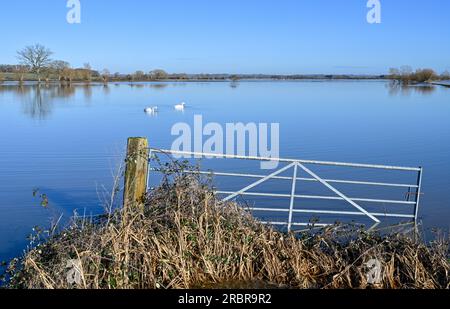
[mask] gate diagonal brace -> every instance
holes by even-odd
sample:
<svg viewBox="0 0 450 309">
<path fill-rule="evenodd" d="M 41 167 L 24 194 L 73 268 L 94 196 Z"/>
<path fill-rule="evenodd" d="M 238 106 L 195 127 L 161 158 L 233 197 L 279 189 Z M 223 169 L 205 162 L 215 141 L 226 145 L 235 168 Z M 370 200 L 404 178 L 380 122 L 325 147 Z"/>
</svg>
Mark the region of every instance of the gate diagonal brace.
<svg viewBox="0 0 450 309">
<path fill-rule="evenodd" d="M 382 222 L 359 205 L 357 204 L 341 192 L 324 180 L 317 175 L 302 164 L 301 163 L 297 163 L 299 167 L 314 178 L 332 191 L 353 206 L 377 223 L 378 223 Z"/>
<path fill-rule="evenodd" d="M 296 165 L 296 161 L 279 170 L 267 176 L 240 190 L 230 195 L 224 199 L 223 198 L 223 202 L 229 201 L 230 200 L 236 197 L 261 184 L 282 173 L 287 170 Z"/>
</svg>

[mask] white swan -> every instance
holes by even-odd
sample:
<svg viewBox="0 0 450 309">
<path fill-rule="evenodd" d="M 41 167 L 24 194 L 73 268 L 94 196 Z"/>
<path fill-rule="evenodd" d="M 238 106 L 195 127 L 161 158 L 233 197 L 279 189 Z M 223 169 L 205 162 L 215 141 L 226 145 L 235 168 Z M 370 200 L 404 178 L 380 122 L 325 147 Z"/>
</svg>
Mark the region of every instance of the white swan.
<svg viewBox="0 0 450 309">
<path fill-rule="evenodd" d="M 158 108 L 157 106 L 153 107 L 148 107 L 144 109 L 145 113 L 149 114 L 153 114 L 157 112 Z"/>
<path fill-rule="evenodd" d="M 184 111 L 183 110 L 185 109 L 185 105 L 187 105 L 183 102 L 180 104 L 178 104 L 174 106 L 176 110 Z"/>
</svg>

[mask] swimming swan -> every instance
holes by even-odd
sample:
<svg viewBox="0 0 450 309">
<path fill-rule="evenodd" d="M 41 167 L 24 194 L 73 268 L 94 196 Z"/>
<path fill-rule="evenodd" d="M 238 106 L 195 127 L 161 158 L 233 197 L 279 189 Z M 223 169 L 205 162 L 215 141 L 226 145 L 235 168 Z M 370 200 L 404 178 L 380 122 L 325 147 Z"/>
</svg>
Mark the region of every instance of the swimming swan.
<svg viewBox="0 0 450 309">
<path fill-rule="evenodd" d="M 153 114 L 157 112 L 158 108 L 159 107 L 154 106 L 156 107 L 148 107 L 144 109 L 145 113 L 149 114 Z"/>
<path fill-rule="evenodd" d="M 175 109 L 178 110 L 184 110 L 185 108 L 185 104 L 183 101 L 181 104 L 175 105 Z"/>
</svg>

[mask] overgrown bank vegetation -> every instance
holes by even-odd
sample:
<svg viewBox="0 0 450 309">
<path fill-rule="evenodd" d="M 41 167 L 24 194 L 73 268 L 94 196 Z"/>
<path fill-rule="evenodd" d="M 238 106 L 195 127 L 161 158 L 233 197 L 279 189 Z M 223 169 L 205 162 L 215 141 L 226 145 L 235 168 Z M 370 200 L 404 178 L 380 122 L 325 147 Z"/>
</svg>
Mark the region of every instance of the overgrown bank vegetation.
<svg viewBox="0 0 450 309">
<path fill-rule="evenodd" d="M 260 224 L 235 203 L 223 204 L 217 200 L 207 184 L 197 177 L 178 175 L 174 178 L 166 178 L 160 187 L 152 191 L 147 198 L 144 206 L 120 210 L 96 220 L 76 220 L 72 226 L 26 254 L 23 258 L 14 260 L 9 268 L 10 279 L 7 284 L 11 288 L 96 288 L 106 289 L 123 288 L 189 288 L 234 287 L 335 288 L 450 288 L 448 246 L 441 241 L 428 246 L 401 235 L 381 236 L 335 227 L 326 229 L 317 234 L 285 234 Z M 367 278 L 368 270 L 366 264 L 371 259 L 378 259 L 382 264 L 381 282 L 376 285 L 369 284 Z M 80 282 L 72 284 L 67 281 L 68 263 L 71 259 L 80 261 Z"/>
</svg>

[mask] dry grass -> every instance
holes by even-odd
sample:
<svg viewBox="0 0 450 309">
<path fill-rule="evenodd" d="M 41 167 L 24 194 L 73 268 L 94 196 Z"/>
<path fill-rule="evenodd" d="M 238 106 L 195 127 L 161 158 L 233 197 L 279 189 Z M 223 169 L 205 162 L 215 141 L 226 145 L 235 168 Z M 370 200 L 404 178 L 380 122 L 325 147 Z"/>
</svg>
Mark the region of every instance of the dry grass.
<svg viewBox="0 0 450 309">
<path fill-rule="evenodd" d="M 216 199 L 210 189 L 198 178 L 191 176 L 179 176 L 171 182 L 168 177 L 161 186 L 150 193 L 145 206 L 117 211 L 94 222 L 78 221 L 70 228 L 29 252 L 23 259 L 16 259 L 10 267 L 11 278 L 8 284 L 10 288 L 92 288 L 96 289 L 161 288 L 257 287 L 319 288 L 450 288 L 448 246 L 442 242 L 428 246 L 400 235 L 380 236 L 334 227 L 326 229 L 317 234 L 287 235 L 260 224 L 234 203 L 223 204 Z M 383 265 L 382 282 L 374 287 L 367 282 L 367 262 L 371 259 L 378 259 Z M 76 285 L 70 285 L 66 279 L 67 260 L 76 259 L 81 261 L 81 281 Z"/>
</svg>

